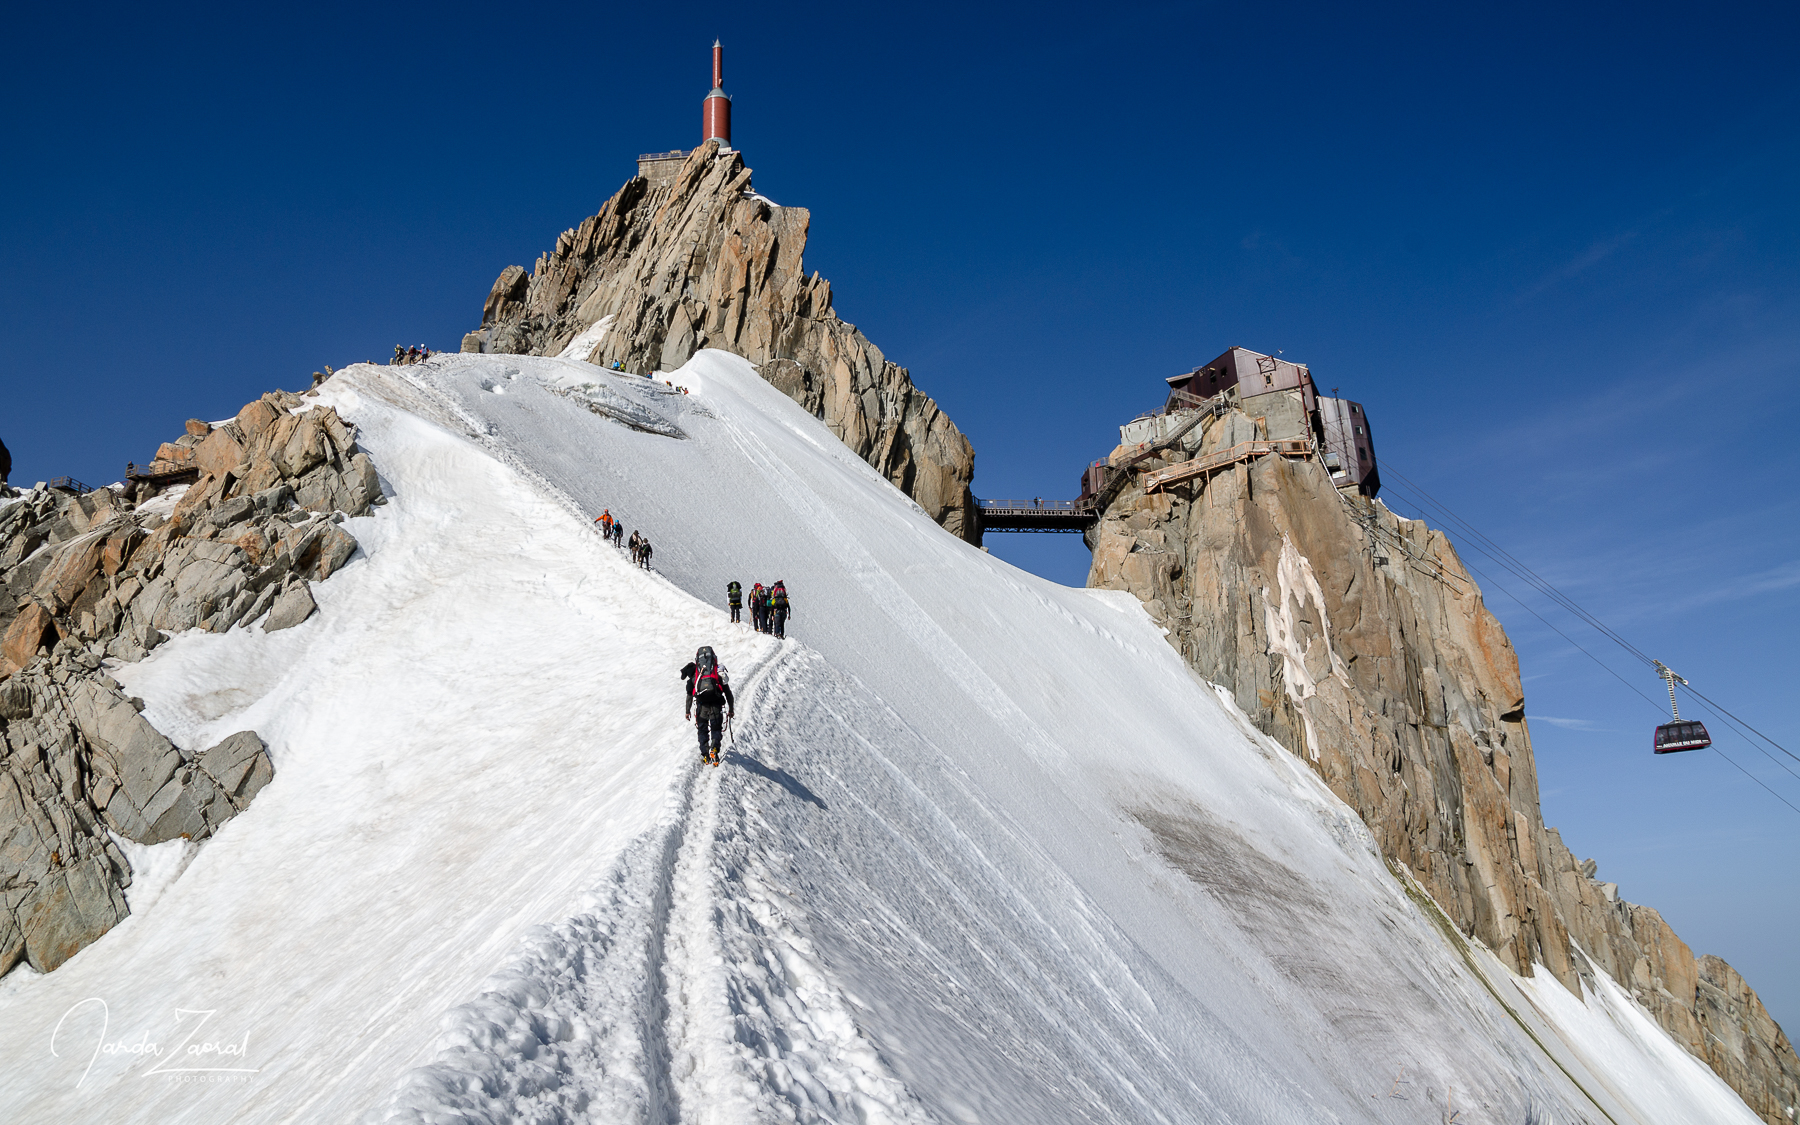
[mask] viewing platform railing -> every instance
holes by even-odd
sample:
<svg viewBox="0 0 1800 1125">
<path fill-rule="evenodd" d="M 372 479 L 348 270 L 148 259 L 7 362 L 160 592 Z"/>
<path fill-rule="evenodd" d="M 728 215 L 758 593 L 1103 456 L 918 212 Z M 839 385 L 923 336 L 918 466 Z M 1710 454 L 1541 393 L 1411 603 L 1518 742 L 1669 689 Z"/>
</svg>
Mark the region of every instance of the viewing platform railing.
<svg viewBox="0 0 1800 1125">
<path fill-rule="evenodd" d="M 1041 512 L 1050 513 L 1071 513 L 1089 510 L 1089 506 L 1076 501 L 1026 500 L 998 500 L 978 499 L 977 503 L 984 512 L 993 511 Z"/>
<path fill-rule="evenodd" d="M 1168 486 L 1244 460 L 1274 454 L 1297 456 L 1308 456 L 1313 452 L 1313 443 L 1308 439 L 1246 441 L 1204 457 L 1197 458 L 1146 474 L 1143 479 L 1143 488 L 1147 494 Z"/>
<path fill-rule="evenodd" d="M 159 485 L 197 481 L 200 471 L 198 466 L 191 465 L 187 467 L 172 469 L 160 472 L 152 472 L 149 468 L 139 466 L 134 463 L 127 463 L 126 479 L 135 482 L 144 482 Z"/>
<path fill-rule="evenodd" d="M 977 500 L 980 525 L 983 532 L 1058 532 L 1081 533 L 1093 525 L 1098 514 L 1090 498 L 1071 501 L 1001 499 L 997 500 Z"/>
</svg>

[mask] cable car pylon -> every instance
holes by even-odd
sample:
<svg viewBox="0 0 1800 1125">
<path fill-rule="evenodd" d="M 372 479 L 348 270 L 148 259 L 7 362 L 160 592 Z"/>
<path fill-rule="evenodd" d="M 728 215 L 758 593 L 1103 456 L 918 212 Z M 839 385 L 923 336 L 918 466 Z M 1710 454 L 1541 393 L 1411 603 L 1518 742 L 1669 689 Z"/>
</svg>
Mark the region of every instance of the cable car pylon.
<svg viewBox="0 0 1800 1125">
<path fill-rule="evenodd" d="M 1703 749 L 1711 746 L 1711 739 L 1703 723 L 1696 721 L 1684 721 L 1680 719 L 1675 689 L 1676 682 L 1687 687 L 1687 682 L 1659 660 L 1654 662 L 1659 676 L 1665 680 L 1671 702 L 1672 722 L 1658 726 L 1654 732 L 1653 753 L 1661 754 Z"/>
</svg>

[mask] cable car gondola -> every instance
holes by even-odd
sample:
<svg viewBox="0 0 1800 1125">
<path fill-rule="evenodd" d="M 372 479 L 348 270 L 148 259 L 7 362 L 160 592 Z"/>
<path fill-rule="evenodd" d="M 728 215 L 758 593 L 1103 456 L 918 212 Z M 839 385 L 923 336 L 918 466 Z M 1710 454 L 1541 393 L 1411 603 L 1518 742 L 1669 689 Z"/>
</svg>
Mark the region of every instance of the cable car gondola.
<svg viewBox="0 0 1800 1125">
<path fill-rule="evenodd" d="M 1655 754 L 1662 754 L 1703 749 L 1711 746 L 1711 740 L 1703 723 L 1696 721 L 1680 720 L 1674 686 L 1678 681 L 1685 686 L 1687 682 L 1659 661 L 1655 663 L 1660 676 L 1665 679 L 1670 694 L 1673 722 L 1656 726 L 1652 748 Z"/>
</svg>

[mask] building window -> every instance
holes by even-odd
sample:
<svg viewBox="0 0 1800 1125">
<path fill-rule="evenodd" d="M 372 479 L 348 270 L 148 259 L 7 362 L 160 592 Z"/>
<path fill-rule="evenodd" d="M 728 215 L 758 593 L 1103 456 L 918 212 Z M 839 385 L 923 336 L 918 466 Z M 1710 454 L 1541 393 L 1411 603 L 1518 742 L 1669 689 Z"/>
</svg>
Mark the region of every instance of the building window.
<svg viewBox="0 0 1800 1125">
<path fill-rule="evenodd" d="M 1358 446 L 1359 459 L 1365 461 L 1368 459 L 1368 454 L 1366 449 L 1362 446 Z"/>
<path fill-rule="evenodd" d="M 1361 426 L 1356 426 L 1356 433 L 1359 435 L 1363 435 L 1364 431 Z"/>
</svg>

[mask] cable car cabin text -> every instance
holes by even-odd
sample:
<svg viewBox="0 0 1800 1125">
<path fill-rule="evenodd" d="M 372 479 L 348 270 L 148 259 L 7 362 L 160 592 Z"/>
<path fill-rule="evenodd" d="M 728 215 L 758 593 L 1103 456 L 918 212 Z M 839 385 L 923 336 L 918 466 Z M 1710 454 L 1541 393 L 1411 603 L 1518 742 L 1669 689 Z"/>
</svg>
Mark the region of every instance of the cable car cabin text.
<svg viewBox="0 0 1800 1125">
<path fill-rule="evenodd" d="M 1655 729 L 1653 749 L 1655 754 L 1661 754 L 1704 749 L 1712 744 L 1704 724 L 1696 721 L 1678 721 L 1660 725 Z"/>
</svg>

